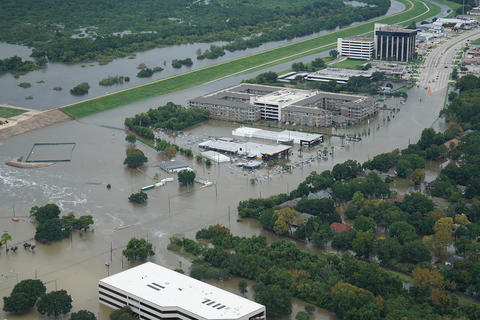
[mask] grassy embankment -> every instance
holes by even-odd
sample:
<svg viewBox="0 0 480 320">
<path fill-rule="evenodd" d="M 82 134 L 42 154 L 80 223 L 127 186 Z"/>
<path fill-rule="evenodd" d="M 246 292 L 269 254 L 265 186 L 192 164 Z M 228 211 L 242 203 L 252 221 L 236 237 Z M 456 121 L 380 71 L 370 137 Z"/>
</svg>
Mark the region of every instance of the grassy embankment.
<svg viewBox="0 0 480 320">
<path fill-rule="evenodd" d="M 120 91 L 115 93 L 81 102 L 63 107 L 62 110 L 73 118 L 77 118 L 125 105 L 140 100 L 193 87 L 211 81 L 237 74 L 259 70 L 278 64 L 296 59 L 305 56 L 321 52 L 336 47 L 336 38 L 357 35 L 367 35 L 373 33 L 374 22 L 378 22 L 390 24 L 409 24 L 412 20 L 421 21 L 435 15 L 440 12 L 440 8 L 432 3 L 418 0 L 399 0 L 406 5 L 406 10 L 395 15 L 364 23 L 310 39 L 251 55 L 167 78 L 158 80 L 151 83 Z M 428 12 L 425 6 L 430 9 Z"/>
<path fill-rule="evenodd" d="M 5 106 L 0 106 L 0 118 L 10 118 L 21 114 L 27 112 L 27 110 L 13 108 L 3 107 Z"/>
<path fill-rule="evenodd" d="M 447 0 L 434 0 L 450 7 L 451 11 L 446 17 L 447 18 L 455 17 L 456 15 L 456 10 L 459 8 L 461 8 L 462 4 Z"/>
</svg>

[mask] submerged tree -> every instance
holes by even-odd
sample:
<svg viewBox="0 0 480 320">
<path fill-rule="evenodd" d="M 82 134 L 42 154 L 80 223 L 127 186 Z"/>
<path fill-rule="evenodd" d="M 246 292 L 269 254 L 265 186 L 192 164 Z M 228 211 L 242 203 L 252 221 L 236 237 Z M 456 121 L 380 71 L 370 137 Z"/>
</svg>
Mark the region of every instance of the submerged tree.
<svg viewBox="0 0 480 320">
<path fill-rule="evenodd" d="M 123 250 L 123 255 L 130 261 L 144 261 L 149 257 L 155 255 L 152 244 L 144 239 L 138 239 L 134 237 L 129 240 L 126 250 Z"/>
</svg>

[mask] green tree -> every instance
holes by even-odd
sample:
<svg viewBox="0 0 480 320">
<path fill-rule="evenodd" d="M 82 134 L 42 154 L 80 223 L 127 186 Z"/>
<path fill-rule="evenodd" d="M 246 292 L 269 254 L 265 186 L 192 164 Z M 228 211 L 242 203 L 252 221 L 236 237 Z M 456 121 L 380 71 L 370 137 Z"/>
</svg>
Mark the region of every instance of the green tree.
<svg viewBox="0 0 480 320">
<path fill-rule="evenodd" d="M 339 53 L 336 49 L 333 49 L 329 51 L 329 56 L 333 58 L 337 58 L 337 57 Z"/>
<path fill-rule="evenodd" d="M 144 239 L 138 239 L 134 237 L 128 241 L 127 248 L 123 250 L 123 255 L 130 261 L 144 261 L 149 257 L 155 255 L 152 244 Z"/>
<path fill-rule="evenodd" d="M 378 246 L 377 250 L 378 254 L 378 258 L 381 260 L 382 264 L 388 265 L 392 265 L 392 263 L 396 258 L 397 260 L 402 252 L 402 247 L 397 241 L 393 239 L 388 237 L 386 239 L 378 241 Z"/>
<path fill-rule="evenodd" d="M 65 220 L 57 218 L 53 218 L 55 219 L 50 219 L 42 223 L 37 226 L 35 236 L 35 240 L 45 243 L 59 241 L 70 236 L 71 232 L 71 227 Z"/>
<path fill-rule="evenodd" d="M 370 291 L 362 289 L 348 283 L 339 282 L 331 288 L 331 292 L 333 307 L 335 311 L 341 318 L 346 320 L 361 319 L 378 319 L 378 313 L 373 306 L 375 299 L 374 295 Z"/>
<path fill-rule="evenodd" d="M 418 168 L 420 169 L 415 169 L 412 174 L 411 177 L 412 182 L 416 185 L 414 186 L 418 186 L 424 181 L 425 177 L 425 173 L 424 169 L 422 169 Z"/>
<path fill-rule="evenodd" d="M 266 285 L 261 284 L 254 287 L 256 294 L 254 300 L 266 306 L 267 314 L 271 316 L 286 315 L 290 314 L 292 310 L 291 298 L 291 294 L 289 290 L 283 289 L 278 285 Z"/>
<path fill-rule="evenodd" d="M 183 170 L 178 172 L 178 177 L 179 183 L 183 186 L 188 186 L 193 184 L 195 180 L 196 175 L 194 171 L 190 170 Z"/>
<path fill-rule="evenodd" d="M 281 235 L 286 233 L 290 231 L 291 225 L 292 224 L 295 217 L 298 213 L 297 211 L 291 208 L 282 208 L 284 209 L 275 210 L 273 215 L 277 216 L 277 218 L 274 224 L 273 229 L 275 233 Z"/>
<path fill-rule="evenodd" d="M 424 261 L 428 262 L 431 260 L 431 256 L 430 252 L 423 242 L 419 240 L 407 242 L 402 249 L 401 257 L 402 261 L 409 262 L 407 263 L 417 264 Z"/>
<path fill-rule="evenodd" d="M 145 163 L 148 162 L 148 158 L 140 151 L 140 152 L 129 153 L 125 159 L 123 163 L 125 166 L 126 164 L 128 168 L 136 168 L 141 166 Z"/>
<path fill-rule="evenodd" d="M 136 136 L 132 134 L 128 134 L 125 138 L 125 139 L 128 143 L 132 144 L 132 145 L 136 143 Z"/>
<path fill-rule="evenodd" d="M 129 201 L 133 203 L 142 204 L 146 202 L 148 198 L 148 194 L 142 191 L 136 193 L 134 193 L 129 196 Z"/>
<path fill-rule="evenodd" d="M 4 232 L 1 237 L 0 240 L 0 244 L 5 245 L 7 249 L 7 244 L 9 240 L 10 242 L 12 239 L 11 235 L 7 232 Z"/>
<path fill-rule="evenodd" d="M 361 231 L 367 231 L 369 230 L 374 232 L 376 228 L 376 225 L 375 220 L 369 217 L 364 216 L 360 216 L 355 219 L 354 226 L 355 229 Z"/>
<path fill-rule="evenodd" d="M 318 69 L 325 68 L 326 66 L 325 61 L 321 58 L 317 58 L 311 62 L 312 66 L 316 69 Z"/>
<path fill-rule="evenodd" d="M 55 204 L 47 204 L 41 207 L 35 206 L 31 208 L 30 212 L 30 216 L 34 217 L 37 221 L 37 222 L 42 223 L 49 219 L 58 218 L 60 214 L 60 208 Z"/>
<path fill-rule="evenodd" d="M 293 71 L 297 71 L 295 72 L 302 71 L 306 71 L 307 69 L 306 65 L 304 63 L 300 62 L 297 62 L 293 63 L 291 67 Z"/>
<path fill-rule="evenodd" d="M 76 96 L 83 95 L 87 94 L 90 88 L 89 84 L 86 82 L 84 82 L 79 84 L 70 90 L 70 92 L 71 94 Z"/>
<path fill-rule="evenodd" d="M 84 231 L 88 230 L 90 226 L 94 224 L 93 217 L 90 215 L 83 215 L 73 221 L 73 225 L 72 225 L 75 230 Z"/>
<path fill-rule="evenodd" d="M 307 312 L 301 311 L 297 313 L 295 317 L 296 320 L 309 320 L 310 318 L 309 314 Z"/>
<path fill-rule="evenodd" d="M 434 204 L 432 200 L 423 195 L 419 193 L 412 193 L 405 196 L 404 201 L 399 205 L 401 209 L 405 211 L 410 213 L 419 212 L 424 214 L 434 209 Z"/>
<path fill-rule="evenodd" d="M 248 291 L 247 290 L 248 285 L 246 281 L 242 279 L 238 283 L 239 290 L 242 295 L 246 295 L 244 294 Z"/>
<path fill-rule="evenodd" d="M 176 147 L 172 145 L 173 146 L 169 146 L 164 149 L 164 153 L 167 158 L 170 159 L 175 157 L 177 152 L 177 148 Z"/>
<path fill-rule="evenodd" d="M 394 237 L 398 239 L 400 243 L 404 244 L 405 243 L 411 241 L 417 240 L 418 238 L 415 228 L 411 225 L 406 222 L 402 221 L 398 221 L 393 223 L 389 226 L 389 233 L 391 237 Z"/>
<path fill-rule="evenodd" d="M 96 320 L 95 314 L 87 310 L 80 310 L 77 312 L 71 313 L 70 320 Z"/>
<path fill-rule="evenodd" d="M 433 244 L 437 251 L 437 254 L 443 257 L 445 257 L 447 245 L 448 246 L 453 243 L 453 237 L 454 225 L 452 217 L 444 217 L 446 218 L 441 218 L 436 221 L 434 227 L 435 234 L 433 236 Z"/>
<path fill-rule="evenodd" d="M 72 308 L 72 299 L 70 295 L 64 290 L 60 290 L 56 291 L 53 291 L 43 296 L 38 300 L 37 305 L 37 311 L 43 315 L 52 316 L 56 318 L 61 315 L 68 313 Z"/>
<path fill-rule="evenodd" d="M 367 257 L 372 253 L 375 238 L 375 234 L 373 234 L 370 230 L 365 232 L 358 231 L 355 236 L 355 237 L 352 242 L 352 247 L 355 252 L 360 256 Z"/>
<path fill-rule="evenodd" d="M 43 295 L 46 291 L 46 288 L 40 280 L 35 280 L 30 279 L 24 280 L 16 284 L 9 297 L 3 297 L 4 305 L 3 310 L 6 312 L 19 313 L 24 313 L 30 310 L 35 304 L 39 297 Z"/>
</svg>

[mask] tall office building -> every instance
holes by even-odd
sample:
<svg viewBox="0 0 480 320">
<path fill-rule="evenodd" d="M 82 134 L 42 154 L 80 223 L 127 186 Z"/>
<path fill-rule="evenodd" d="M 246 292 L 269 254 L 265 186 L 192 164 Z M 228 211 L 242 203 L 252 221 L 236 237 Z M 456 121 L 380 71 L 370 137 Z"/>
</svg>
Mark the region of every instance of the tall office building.
<svg viewBox="0 0 480 320">
<path fill-rule="evenodd" d="M 415 48 L 415 43 L 417 31 L 416 30 L 406 29 L 400 26 L 379 24 L 375 24 L 374 38 L 375 48 L 375 58 L 381 60 L 408 62 L 414 60 Z"/>
</svg>

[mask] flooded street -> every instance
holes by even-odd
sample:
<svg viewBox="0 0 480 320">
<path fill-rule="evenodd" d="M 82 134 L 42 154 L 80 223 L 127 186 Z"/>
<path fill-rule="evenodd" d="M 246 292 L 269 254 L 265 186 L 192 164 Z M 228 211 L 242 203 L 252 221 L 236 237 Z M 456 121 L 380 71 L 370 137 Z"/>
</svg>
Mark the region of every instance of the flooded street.
<svg viewBox="0 0 480 320">
<path fill-rule="evenodd" d="M 197 164 L 194 159 L 176 158 L 186 162 L 197 172 L 197 176 L 213 181 L 216 185 L 204 188 L 197 184 L 189 188 L 179 187 L 176 176 L 161 171 L 157 166 L 164 156 L 137 142 L 137 147 L 143 150 L 149 159 L 148 167 L 141 171 L 133 171 L 123 167 L 126 145 L 123 124 L 125 118 L 172 101 L 183 105 L 188 99 L 230 86 L 264 71 L 224 79 L 186 90 L 138 102 L 119 108 L 73 121 L 62 123 L 0 141 L 0 231 L 8 231 L 13 237 L 10 245 L 32 239 L 36 227 L 28 218 L 30 207 L 53 202 L 60 206 L 63 214 L 74 212 L 78 215 L 91 214 L 95 220 L 94 231 L 80 235 L 76 231 L 71 238 L 51 245 L 38 244 L 34 252 L 20 248 L 17 253 L 0 253 L 0 296 L 8 295 L 17 281 L 36 277 L 45 282 L 48 290 L 66 289 L 73 299 L 73 311 L 86 308 L 99 315 L 101 319 L 108 319 L 109 309 L 98 304 L 97 282 L 101 278 L 131 266 L 122 257 L 121 251 L 131 237 L 144 237 L 153 243 L 155 251 L 154 262 L 173 268 L 181 267 L 187 270 L 190 262 L 166 249 L 170 236 L 180 233 L 192 239 L 200 228 L 217 223 L 230 227 L 234 235 L 265 234 L 270 240 L 277 239 L 274 235 L 261 229 L 257 221 L 237 221 L 236 206 L 240 200 L 291 191 L 312 171 L 320 172 L 348 159 L 354 159 L 363 162 L 377 154 L 406 146 L 417 141 L 423 128 L 432 126 L 438 130 L 445 125 L 436 119 L 442 107 L 446 89 L 438 91 L 429 96 L 424 88 L 413 88 L 408 91 L 409 98 L 404 105 L 394 98 L 385 103 L 390 107 L 401 108 L 390 121 L 383 121 L 390 111 L 382 111 L 377 118 L 356 127 L 334 130 L 333 133 L 355 133 L 371 130 L 359 143 L 348 143 L 334 137 L 310 150 L 305 150 L 299 159 L 298 145 L 293 148 L 292 162 L 312 158 L 325 147 L 334 152 L 327 160 L 313 160 L 297 167 L 290 173 L 279 173 L 274 170 L 261 169 L 254 172 L 243 171 L 229 163 L 207 167 Z M 47 70 L 33 72 L 17 80 L 10 75 L 0 76 L 1 101 L 40 109 L 71 102 L 73 98 L 66 92 L 69 81 L 76 84 L 84 77 L 91 77 L 91 84 L 110 74 L 99 67 L 96 78 L 86 72 L 82 77 L 76 72 L 97 68 L 62 65 L 52 76 L 66 86 L 59 96 L 52 90 L 35 89 L 41 86 L 55 86 L 54 80 L 39 84 L 18 93 L 16 83 L 25 81 L 34 82 L 42 78 L 38 73 L 51 71 L 51 64 Z M 7 166 L 5 162 L 19 156 L 25 156 L 35 142 L 76 142 L 71 162 L 57 163 L 50 167 L 34 169 L 20 169 Z M 232 137 L 231 132 L 238 124 L 211 120 L 190 129 L 174 139 L 181 146 L 190 146 L 198 153 L 197 142 L 212 136 L 221 137 Z M 142 187 L 151 184 L 156 173 L 160 173 L 160 178 L 174 177 L 175 181 L 159 188 L 148 191 L 149 198 L 146 205 L 136 206 L 128 202 L 128 196 Z M 238 294 L 238 279 L 233 278 L 217 285 Z M 337 319 L 332 313 L 317 308 L 315 319 Z M 8 319 L 39 319 L 35 310 L 26 315 L 16 317 L 9 314 Z M 292 318 L 305 306 L 301 301 L 294 299 Z M 275 71 L 286 70 L 292 61 L 269 69 Z M 434 165 L 427 170 L 427 177 L 433 177 L 439 169 Z M 40 90 L 32 93 L 34 100 L 24 100 L 23 96 L 29 90 Z M 115 74 L 126 75 L 127 70 L 117 64 Z M 310 61 L 324 53 L 303 58 L 298 61 Z M 315 249 L 300 242 L 300 248 Z M 20 222 L 12 222 L 12 216 L 20 217 Z M 258 183 L 251 185 L 250 178 L 256 178 Z M 109 68 L 122 59 L 102 67 Z M 404 184 L 400 189 L 407 191 L 410 187 Z M 133 69 L 139 60 L 131 60 Z M 199 45 L 191 45 L 194 53 Z M 0 318 L 7 318 L 0 310 Z M 107 190 L 106 184 L 111 184 L 111 190 Z M 166 76 L 165 70 L 159 76 Z"/>
</svg>

